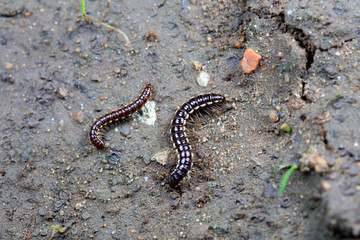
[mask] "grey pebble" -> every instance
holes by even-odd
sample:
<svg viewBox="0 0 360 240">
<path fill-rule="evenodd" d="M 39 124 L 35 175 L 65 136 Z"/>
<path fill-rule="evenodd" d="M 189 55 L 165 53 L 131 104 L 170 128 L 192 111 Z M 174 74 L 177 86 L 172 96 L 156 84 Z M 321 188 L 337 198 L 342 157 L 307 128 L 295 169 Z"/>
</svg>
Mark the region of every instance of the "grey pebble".
<svg viewBox="0 0 360 240">
<path fill-rule="evenodd" d="M 39 126 L 40 122 L 37 120 L 33 120 L 35 121 L 28 120 L 28 125 L 30 128 L 34 128 Z"/>
<path fill-rule="evenodd" d="M 277 191 L 271 184 L 267 184 L 267 185 L 264 189 L 263 195 L 266 199 L 273 198 L 277 196 Z"/>
<path fill-rule="evenodd" d="M 40 216 L 44 216 L 46 214 L 47 210 L 44 208 L 40 208 L 38 212 Z"/>
<path fill-rule="evenodd" d="M 104 137 L 104 138 L 106 141 L 110 141 L 112 138 L 112 133 L 111 132 L 107 132 Z"/>
<path fill-rule="evenodd" d="M 91 80 L 95 82 L 101 82 L 102 80 L 102 79 L 98 73 L 96 73 L 91 76 Z"/>
<path fill-rule="evenodd" d="M 120 187 L 118 186 L 111 186 L 111 189 L 110 187 L 111 192 L 116 192 L 120 190 Z"/>
<path fill-rule="evenodd" d="M 176 70 L 180 73 L 182 73 L 184 70 L 184 66 L 182 65 L 178 66 L 177 65 Z"/>
<path fill-rule="evenodd" d="M 142 188 L 138 185 L 135 185 L 131 188 L 132 192 L 137 192 Z"/>
<path fill-rule="evenodd" d="M 110 164 L 116 165 L 119 161 L 121 157 L 121 156 L 118 152 L 112 151 L 114 152 L 111 152 L 107 159 Z"/>
<path fill-rule="evenodd" d="M 54 203 L 54 210 L 55 212 L 59 211 L 61 207 L 65 204 L 66 200 L 65 200 L 59 199 L 61 200 L 56 200 Z"/>
<path fill-rule="evenodd" d="M 194 225 L 191 229 L 189 233 L 188 238 L 189 240 L 204 239 L 209 236 L 209 226 L 205 225 Z"/>
<path fill-rule="evenodd" d="M 352 165 L 351 166 L 348 170 L 349 175 L 354 176 L 356 176 L 358 173 L 359 172 L 359 168 L 354 164 Z"/>
<path fill-rule="evenodd" d="M 69 47 L 67 45 L 63 45 L 62 47 L 61 45 L 61 51 L 66 52 L 68 52 L 69 51 Z"/>
<path fill-rule="evenodd" d="M 327 73 L 329 79 L 333 79 L 336 78 L 338 71 L 338 70 L 335 65 L 332 64 L 328 65 L 325 69 L 325 70 Z"/>
<path fill-rule="evenodd" d="M 206 154 L 204 150 L 200 149 L 197 151 L 197 154 L 200 159 L 204 159 L 206 156 Z"/>
<path fill-rule="evenodd" d="M 353 157 L 353 159 L 355 162 L 359 162 L 360 160 L 360 153 L 355 153 Z"/>
<path fill-rule="evenodd" d="M 125 124 L 121 124 L 119 127 L 119 130 L 122 135 L 126 137 L 130 135 L 131 131 L 130 124 L 124 123 Z"/>
<path fill-rule="evenodd" d="M 238 192 L 242 192 L 245 188 L 245 187 L 244 183 L 242 179 L 238 179 L 240 180 L 234 180 L 234 186 L 231 188 L 237 191 Z"/>
<path fill-rule="evenodd" d="M 280 205 L 282 208 L 286 208 L 290 207 L 292 203 L 290 199 L 286 198 L 284 198 L 283 200 L 282 198 Z"/>
<path fill-rule="evenodd" d="M 146 164 L 150 164 L 151 160 L 151 158 L 147 156 L 146 155 L 143 159 L 144 163 Z"/>
<path fill-rule="evenodd" d="M 242 212 L 238 212 L 233 215 L 233 219 L 236 220 L 243 219 L 246 215 L 246 214 Z"/>
<path fill-rule="evenodd" d="M 68 194 L 66 192 L 62 191 L 59 193 L 60 200 L 61 199 L 67 200 L 68 198 Z"/>
<path fill-rule="evenodd" d="M 213 190 L 213 192 L 214 196 L 218 198 L 222 198 L 223 196 L 223 191 L 224 193 L 223 189 L 219 188 L 217 188 Z"/>
<path fill-rule="evenodd" d="M 175 199 L 173 200 L 172 200 L 170 205 L 172 209 L 177 209 L 179 206 L 179 199 Z"/>
<path fill-rule="evenodd" d="M 251 216 L 250 220 L 254 223 L 258 223 L 262 222 L 265 218 L 265 214 L 260 212 L 256 212 Z"/>
<path fill-rule="evenodd" d="M 43 229 L 40 234 L 42 236 L 47 236 L 47 229 Z"/>
<path fill-rule="evenodd" d="M 35 229 L 32 233 L 32 235 L 36 237 L 37 236 L 38 236 L 40 232 L 39 229 Z"/>
<path fill-rule="evenodd" d="M 151 63 L 155 63 L 159 61 L 159 56 L 154 52 L 150 52 L 152 53 L 148 53 L 145 58 L 147 62 Z"/>
<path fill-rule="evenodd" d="M 84 212 L 82 215 L 83 220 L 85 220 L 85 221 L 90 218 L 91 214 L 90 216 L 89 212 Z"/>
</svg>

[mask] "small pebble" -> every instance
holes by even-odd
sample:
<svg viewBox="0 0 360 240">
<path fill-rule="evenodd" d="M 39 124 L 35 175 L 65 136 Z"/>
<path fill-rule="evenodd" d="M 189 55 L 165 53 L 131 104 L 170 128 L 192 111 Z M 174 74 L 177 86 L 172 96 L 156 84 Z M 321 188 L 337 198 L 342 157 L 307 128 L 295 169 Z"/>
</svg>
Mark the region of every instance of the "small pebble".
<svg viewBox="0 0 360 240">
<path fill-rule="evenodd" d="M 101 76 L 99 75 L 101 74 L 94 73 L 96 74 L 92 74 L 91 79 L 92 81 L 97 82 L 101 82 L 102 80 Z"/>
<path fill-rule="evenodd" d="M 287 208 L 291 206 L 292 202 L 290 199 L 286 198 L 282 199 L 280 202 L 280 206 L 283 208 Z"/>
<path fill-rule="evenodd" d="M 204 71 L 201 71 L 197 79 L 197 81 L 200 86 L 204 86 L 204 87 L 208 85 L 210 78 L 209 74 Z"/>
<path fill-rule="evenodd" d="M 145 37 L 146 41 L 154 42 L 157 38 L 157 35 L 155 31 L 151 30 L 147 31 L 147 32 Z"/>
<path fill-rule="evenodd" d="M 40 216 L 44 216 L 47 212 L 48 211 L 44 208 L 40 208 L 38 212 Z"/>
<path fill-rule="evenodd" d="M 241 47 L 241 43 L 239 41 L 235 40 L 233 40 L 231 44 L 233 48 L 240 48 Z"/>
<path fill-rule="evenodd" d="M 79 122 L 79 123 L 83 123 L 84 113 L 83 111 L 79 111 L 76 115 L 76 116 L 75 120 Z"/>
<path fill-rule="evenodd" d="M 254 49 L 249 48 L 244 52 L 244 56 L 241 62 L 241 65 L 244 72 L 248 74 L 252 73 L 258 66 L 260 61 L 262 57 L 253 50 Z"/>
<path fill-rule="evenodd" d="M 195 69 L 199 71 L 200 69 L 201 71 L 202 65 L 199 61 L 193 61 L 193 63 L 195 67 Z"/>
<path fill-rule="evenodd" d="M 69 94 L 68 90 L 66 88 L 62 87 L 58 87 L 57 92 L 58 95 L 63 99 L 65 99 Z"/>
<path fill-rule="evenodd" d="M 189 233 L 188 239 L 190 240 L 205 239 L 208 237 L 209 233 L 209 226 L 205 225 L 194 225 L 191 229 Z"/>
<path fill-rule="evenodd" d="M 169 153 L 169 152 L 168 148 L 167 150 L 164 150 L 155 154 L 152 158 L 156 160 L 156 161 L 162 165 L 165 165 L 167 162 L 168 157 Z"/>
<path fill-rule="evenodd" d="M 329 182 L 325 181 L 323 181 L 322 184 L 323 189 L 326 191 L 330 188 L 330 186 Z"/>
<path fill-rule="evenodd" d="M 111 152 L 107 159 L 110 164 L 116 165 L 119 161 L 121 157 L 121 156 L 118 152 L 112 151 L 114 152 Z"/>
<path fill-rule="evenodd" d="M 85 220 L 89 219 L 91 215 L 87 212 L 84 212 L 82 215 L 83 220 Z"/>
<path fill-rule="evenodd" d="M 64 126 L 64 121 L 62 118 L 59 122 L 58 127 L 58 131 L 61 132 L 63 130 Z"/>
<path fill-rule="evenodd" d="M 126 123 L 123 124 L 119 126 L 119 130 L 122 135 L 126 137 L 130 135 L 131 131 L 130 124 Z"/>
<path fill-rule="evenodd" d="M 80 201 L 79 204 L 78 202 L 75 206 L 76 211 L 77 210 L 81 209 L 83 205 L 82 204 Z"/>
<path fill-rule="evenodd" d="M 150 164 L 151 160 L 151 158 L 147 156 L 146 155 L 143 159 L 144 163 L 146 164 Z"/>
<path fill-rule="evenodd" d="M 41 236 L 47 236 L 47 230 L 45 229 L 43 229 L 40 233 Z"/>
<path fill-rule="evenodd" d="M 269 111 L 269 117 L 271 121 L 275 123 L 276 122 L 280 119 L 279 118 L 278 114 L 276 110 L 273 110 Z"/>
<path fill-rule="evenodd" d="M 36 237 L 37 236 L 38 236 L 40 232 L 39 229 L 35 229 L 32 233 L 32 235 Z"/>
<path fill-rule="evenodd" d="M 13 64 L 12 64 L 8 62 L 5 63 L 5 67 L 7 70 L 11 70 L 13 68 Z"/>
</svg>

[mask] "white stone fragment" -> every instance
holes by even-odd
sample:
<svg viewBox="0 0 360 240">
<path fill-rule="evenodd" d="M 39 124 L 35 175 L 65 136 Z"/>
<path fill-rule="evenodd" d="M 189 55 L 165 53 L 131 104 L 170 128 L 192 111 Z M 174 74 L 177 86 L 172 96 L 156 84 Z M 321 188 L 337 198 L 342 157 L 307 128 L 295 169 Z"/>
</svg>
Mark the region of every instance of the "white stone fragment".
<svg viewBox="0 0 360 240">
<path fill-rule="evenodd" d="M 197 79 L 198 84 L 201 86 L 207 86 L 210 79 L 210 75 L 206 72 L 205 71 L 201 71 L 199 74 L 199 75 Z"/>
<path fill-rule="evenodd" d="M 153 101 L 148 101 L 141 110 L 143 114 L 139 116 L 139 120 L 144 123 L 148 125 L 154 125 L 155 122 L 157 118 L 156 113 L 156 103 Z"/>
<path fill-rule="evenodd" d="M 154 159 L 159 163 L 162 165 L 165 165 L 167 162 L 168 157 L 170 150 L 171 149 L 165 149 L 167 150 L 163 150 L 153 155 L 152 159 Z"/>
</svg>

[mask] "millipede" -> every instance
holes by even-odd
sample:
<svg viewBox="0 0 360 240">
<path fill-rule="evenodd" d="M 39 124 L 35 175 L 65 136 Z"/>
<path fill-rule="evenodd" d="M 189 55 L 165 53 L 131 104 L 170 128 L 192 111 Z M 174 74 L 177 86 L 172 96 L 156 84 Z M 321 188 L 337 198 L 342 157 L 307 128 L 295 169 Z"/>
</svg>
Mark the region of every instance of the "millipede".
<svg viewBox="0 0 360 240">
<path fill-rule="evenodd" d="M 225 96 L 218 94 L 207 94 L 203 95 L 200 95 L 191 99 L 182 105 L 176 113 L 174 118 L 172 121 L 171 131 L 171 135 L 173 143 L 177 150 L 178 156 L 178 162 L 176 167 L 168 180 L 164 181 L 172 187 L 174 187 L 179 184 L 186 175 L 192 166 L 192 157 L 193 159 L 192 149 L 188 139 L 186 135 L 185 128 L 186 122 L 192 113 L 200 108 L 206 107 L 206 106 L 219 103 L 224 103 L 226 100 Z"/>
<path fill-rule="evenodd" d="M 112 123 L 114 123 L 134 113 L 143 107 L 150 97 L 153 87 L 150 83 L 148 83 L 138 98 L 134 101 L 128 105 L 124 107 L 106 114 L 96 120 L 92 126 L 90 132 L 90 141 L 97 149 L 101 150 L 105 148 L 104 142 L 100 139 L 99 134 L 100 130 Z"/>
</svg>

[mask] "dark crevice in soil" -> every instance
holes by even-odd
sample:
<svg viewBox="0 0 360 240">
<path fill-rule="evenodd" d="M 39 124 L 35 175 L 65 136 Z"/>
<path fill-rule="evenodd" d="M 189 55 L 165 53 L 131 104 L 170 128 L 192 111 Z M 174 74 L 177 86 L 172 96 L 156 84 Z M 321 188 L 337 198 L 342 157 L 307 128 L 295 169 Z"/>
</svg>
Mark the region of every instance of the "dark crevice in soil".
<svg viewBox="0 0 360 240">
<path fill-rule="evenodd" d="M 311 103 L 312 101 L 306 96 L 305 91 L 306 82 L 304 81 L 302 81 L 302 88 L 301 99 L 305 101 L 306 102 Z"/>
<path fill-rule="evenodd" d="M 320 137 L 321 141 L 325 144 L 325 148 L 328 150 L 332 150 L 332 149 L 328 142 L 327 137 L 327 133 L 322 124 L 319 124 L 318 127 Z"/>
<path fill-rule="evenodd" d="M 282 32 L 291 34 L 303 49 L 305 49 L 307 55 L 306 70 L 307 71 L 310 69 L 315 57 L 315 52 L 317 48 L 313 42 L 311 40 L 309 35 L 305 34 L 303 30 L 294 26 L 292 26 L 286 23 L 285 18 L 285 14 L 282 12 L 276 15 L 270 13 L 265 9 L 258 10 L 252 9 L 247 10 L 255 14 L 260 18 L 264 18 L 264 17 L 268 16 L 276 21 L 278 24 L 277 28 L 282 31 Z"/>
<path fill-rule="evenodd" d="M 260 17 L 268 16 L 275 20 L 278 23 L 277 28 L 283 32 L 288 33 L 293 36 L 295 40 L 299 43 L 299 46 L 305 50 L 306 54 L 306 68 L 304 72 L 302 77 L 306 78 L 308 71 L 311 67 L 314 61 L 315 57 L 315 53 L 317 48 L 311 40 L 309 35 L 305 34 L 303 30 L 294 26 L 287 24 L 285 18 L 285 14 L 282 12 L 276 15 L 268 13 L 267 10 L 258 10 L 250 9 L 248 10 Z M 305 91 L 306 82 L 302 80 L 302 92 L 301 99 L 311 104 L 311 100 L 306 96 Z"/>
<path fill-rule="evenodd" d="M 299 44 L 306 52 L 306 71 L 304 75 L 307 75 L 308 70 L 311 68 L 312 64 L 314 61 L 316 48 L 315 44 L 311 41 L 310 36 L 305 34 L 303 30 L 290 25 L 286 23 L 284 13 L 280 13 L 279 15 L 273 17 L 278 23 L 278 29 L 284 32 L 284 33 L 288 33 L 292 35 L 294 38 Z M 301 99 L 305 101 L 306 102 L 311 103 L 311 100 L 306 96 L 305 91 L 306 82 L 302 80 L 302 90 Z"/>
<path fill-rule="evenodd" d="M 354 40 L 356 38 L 352 38 L 344 40 L 344 42 L 350 42 Z"/>
<path fill-rule="evenodd" d="M 291 34 L 301 47 L 305 49 L 307 56 L 306 70 L 309 70 L 314 60 L 316 48 L 315 44 L 311 41 L 310 36 L 304 33 L 302 29 L 297 28 L 286 23 L 284 13 L 280 13 L 279 15 L 272 17 L 279 23 L 278 28 L 278 29 L 284 32 Z"/>
</svg>

